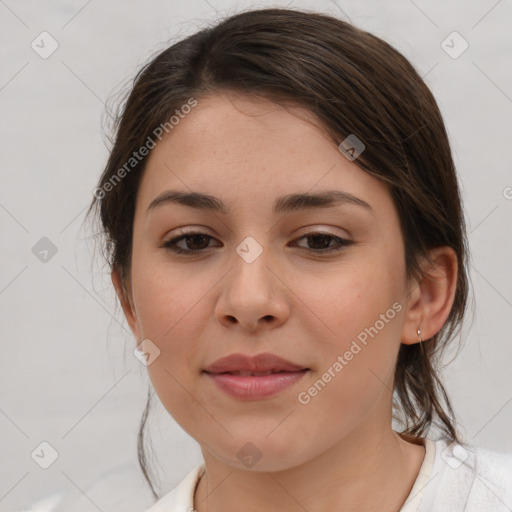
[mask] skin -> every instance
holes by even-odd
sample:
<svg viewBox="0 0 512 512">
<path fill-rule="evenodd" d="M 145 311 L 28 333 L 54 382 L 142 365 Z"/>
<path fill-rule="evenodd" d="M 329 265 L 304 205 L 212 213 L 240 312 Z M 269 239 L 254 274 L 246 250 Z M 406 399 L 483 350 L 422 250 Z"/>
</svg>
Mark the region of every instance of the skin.
<svg viewBox="0 0 512 512">
<path fill-rule="evenodd" d="M 358 168 L 356 160 L 350 162 L 315 124 L 313 114 L 299 107 L 284 108 L 266 100 L 225 93 L 198 99 L 198 105 L 152 150 L 138 191 L 133 231 L 132 266 L 125 296 L 118 272 L 113 270 L 112 280 L 137 343 L 149 338 L 161 352 L 147 370 L 162 404 L 185 431 L 200 444 L 207 470 L 198 485 L 194 501 L 195 510 L 212 512 L 257 511 L 396 511 L 404 503 L 416 478 L 425 454 L 424 446 L 391 430 L 393 375 L 400 343 L 418 343 L 417 328 L 425 341 L 439 331 L 445 322 L 453 302 L 457 269 L 455 252 L 445 246 L 432 251 L 433 264 L 424 267 L 427 278 L 406 281 L 404 247 L 399 218 L 387 185 Z M 201 370 L 222 356 L 237 352 L 251 355 L 269 351 L 310 369 L 300 382 L 270 398 L 257 401 L 236 399 L 222 392 Z M 369 203 L 373 211 L 351 204 L 274 214 L 270 211 L 275 197 L 321 190 L 343 190 Z M 307 405 L 297 402 L 298 393 L 309 389 L 349 348 L 359 333 L 371 326 L 397 302 L 403 307 Z M 227 215 L 170 203 L 146 213 L 150 202 L 167 189 L 203 192 L 223 199 L 230 208 Z M 211 238 L 180 241 L 180 248 L 203 251 L 193 256 L 177 255 L 161 244 L 180 235 L 179 227 L 208 234 Z M 249 265 L 235 250 L 250 235 L 263 249 L 258 258 Z M 337 245 L 334 239 L 308 241 L 307 234 L 321 232 L 353 241 L 338 252 L 321 254 L 320 248 Z M 255 445 L 262 458 L 249 468 L 236 455 L 248 441 Z"/>
</svg>

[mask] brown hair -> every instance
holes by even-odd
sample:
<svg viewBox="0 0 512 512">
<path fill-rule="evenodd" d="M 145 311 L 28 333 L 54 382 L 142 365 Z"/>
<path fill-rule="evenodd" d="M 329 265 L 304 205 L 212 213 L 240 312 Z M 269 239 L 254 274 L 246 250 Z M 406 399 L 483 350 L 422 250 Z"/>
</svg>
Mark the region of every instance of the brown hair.
<svg viewBox="0 0 512 512">
<path fill-rule="evenodd" d="M 448 320 L 438 334 L 423 342 L 400 347 L 395 373 L 394 392 L 394 418 L 402 423 L 404 436 L 421 437 L 435 424 L 451 440 L 458 441 L 455 416 L 438 374 L 437 365 L 441 351 L 460 329 L 467 302 L 468 290 L 466 232 L 456 174 L 446 131 L 436 102 L 429 89 L 407 59 L 381 39 L 348 23 L 325 14 L 287 9 L 258 9 L 235 14 L 172 45 L 157 55 L 137 73 L 130 93 L 114 125 L 116 134 L 107 164 L 88 212 L 97 206 L 103 230 L 106 254 L 110 268 L 119 269 L 128 299 L 133 221 L 136 196 L 147 158 L 137 161 L 114 186 L 107 186 L 136 150 L 145 145 L 158 126 L 166 123 L 176 110 L 190 101 L 223 91 L 232 91 L 263 97 L 277 103 L 296 102 L 313 112 L 337 146 L 352 133 L 367 147 L 355 162 L 366 172 L 388 183 L 399 215 L 404 239 L 407 277 L 420 276 L 419 259 L 428 256 L 427 249 L 449 245 L 457 253 L 458 271 L 455 299 Z M 157 497 L 148 474 L 144 444 L 144 430 L 151 396 L 150 392 L 139 430 L 139 462 L 153 493 Z"/>
</svg>

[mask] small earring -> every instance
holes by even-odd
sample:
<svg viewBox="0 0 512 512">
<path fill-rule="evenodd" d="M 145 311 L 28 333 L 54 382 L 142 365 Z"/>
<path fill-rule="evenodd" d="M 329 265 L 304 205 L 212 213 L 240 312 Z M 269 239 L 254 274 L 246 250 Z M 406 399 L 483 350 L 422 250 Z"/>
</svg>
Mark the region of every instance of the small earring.
<svg viewBox="0 0 512 512">
<path fill-rule="evenodd" d="M 417 331 L 418 339 L 420 343 L 422 343 L 421 332 L 421 331 L 418 327 Z"/>
</svg>

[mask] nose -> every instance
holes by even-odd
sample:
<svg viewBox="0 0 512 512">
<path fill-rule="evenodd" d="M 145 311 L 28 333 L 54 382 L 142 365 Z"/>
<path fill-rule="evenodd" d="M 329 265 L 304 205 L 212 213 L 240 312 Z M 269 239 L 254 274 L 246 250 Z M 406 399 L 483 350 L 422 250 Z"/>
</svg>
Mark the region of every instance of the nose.
<svg viewBox="0 0 512 512">
<path fill-rule="evenodd" d="M 235 258 L 233 267 L 222 281 L 221 292 L 215 307 L 215 315 L 218 321 L 226 327 L 232 328 L 237 325 L 240 330 L 252 333 L 259 330 L 280 327 L 290 315 L 289 290 L 285 283 L 285 277 L 279 269 L 275 261 L 271 261 L 268 249 L 263 251 L 254 259 L 244 257 L 243 253 Z"/>
</svg>

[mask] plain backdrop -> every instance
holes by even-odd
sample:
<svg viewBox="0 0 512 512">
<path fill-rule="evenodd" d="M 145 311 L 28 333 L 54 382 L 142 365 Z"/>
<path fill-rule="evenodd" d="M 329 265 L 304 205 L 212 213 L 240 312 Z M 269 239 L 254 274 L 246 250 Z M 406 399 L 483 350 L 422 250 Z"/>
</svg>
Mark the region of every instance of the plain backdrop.
<svg viewBox="0 0 512 512">
<path fill-rule="evenodd" d="M 109 274 L 82 223 L 92 192 L 106 162 L 105 104 L 155 52 L 217 19 L 251 7 L 278 6 L 311 9 L 342 17 L 386 40 L 410 59 L 432 90 L 444 116 L 462 186 L 472 255 L 471 268 L 475 310 L 472 324 L 465 329 L 463 350 L 442 372 L 468 442 L 489 449 L 512 453 L 512 340 L 510 322 L 512 315 L 512 123 L 512 0 L 451 1 L 399 0 L 257 2 L 220 0 L 72 1 L 0 0 L 0 34 L 3 51 L 0 58 L 1 151 L 0 222 L 0 316 L 2 337 L 0 367 L 0 511 L 21 511 L 54 492 L 62 510 L 140 511 L 153 502 L 136 462 L 136 437 L 149 383 L 146 370 L 133 355 L 135 341 L 117 305 Z M 178 483 L 189 470 L 202 460 L 199 448 L 155 400 L 150 431 L 164 493 Z M 47 441 L 59 456 L 47 470 L 36 463 L 38 453 L 52 454 Z M 54 39 L 59 47 L 47 58 L 41 57 L 43 36 L 48 52 Z M 53 510 L 50 502 L 39 510 Z"/>
</svg>

